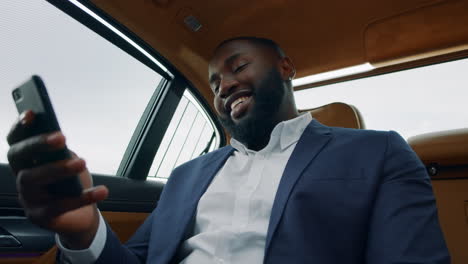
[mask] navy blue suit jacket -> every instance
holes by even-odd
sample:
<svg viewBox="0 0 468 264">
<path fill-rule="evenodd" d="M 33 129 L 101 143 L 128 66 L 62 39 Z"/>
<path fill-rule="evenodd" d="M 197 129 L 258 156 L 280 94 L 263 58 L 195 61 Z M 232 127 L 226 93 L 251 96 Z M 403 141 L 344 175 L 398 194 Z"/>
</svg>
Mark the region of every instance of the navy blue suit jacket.
<svg viewBox="0 0 468 264">
<path fill-rule="evenodd" d="M 266 241 L 264 263 L 285 263 L 350 264 L 425 263 L 450 263 L 450 259 L 438 221 L 436 205 L 429 177 L 422 163 L 402 138 L 397 133 L 327 127 L 313 120 L 302 135 L 287 164 L 278 188 L 271 214 Z M 213 178 L 234 150 L 227 146 L 184 164 L 174 170 L 164 189 L 157 207 L 126 245 L 121 245 L 109 227 L 105 248 L 96 263 L 177 263 L 177 248 L 191 235 L 197 204 Z"/>
</svg>

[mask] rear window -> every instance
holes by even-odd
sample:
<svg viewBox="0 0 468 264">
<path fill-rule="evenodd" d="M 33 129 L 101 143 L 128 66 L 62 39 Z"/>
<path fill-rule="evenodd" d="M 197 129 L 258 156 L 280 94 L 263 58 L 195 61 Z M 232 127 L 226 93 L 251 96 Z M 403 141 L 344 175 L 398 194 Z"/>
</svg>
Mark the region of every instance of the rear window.
<svg viewBox="0 0 468 264">
<path fill-rule="evenodd" d="M 213 150 L 219 146 L 220 141 L 219 134 L 210 119 L 192 94 L 186 89 L 180 101 L 172 119 L 167 129 L 164 137 L 155 156 L 149 172 L 148 179 L 164 180 L 168 178 L 173 169 L 181 164 Z"/>
<path fill-rule="evenodd" d="M 468 59 L 461 60 L 382 75 L 308 89 L 295 92 L 295 97 L 298 108 L 305 109 L 317 107 L 334 102 L 343 102 L 356 106 L 362 114 L 367 129 L 386 130 L 396 130 L 405 138 L 423 133 L 437 131 L 468 127 L 468 108 L 467 104 L 468 94 L 468 77 L 466 73 L 468 69 Z"/>
</svg>

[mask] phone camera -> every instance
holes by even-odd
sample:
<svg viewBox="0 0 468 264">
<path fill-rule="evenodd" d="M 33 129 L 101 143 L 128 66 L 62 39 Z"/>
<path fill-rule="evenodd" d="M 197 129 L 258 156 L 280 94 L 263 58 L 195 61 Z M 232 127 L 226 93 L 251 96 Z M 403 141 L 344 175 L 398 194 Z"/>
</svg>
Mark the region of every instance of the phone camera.
<svg viewBox="0 0 468 264">
<path fill-rule="evenodd" d="M 12 94 L 15 101 L 17 101 L 21 100 L 22 96 L 21 91 L 19 89 L 15 89 Z"/>
</svg>

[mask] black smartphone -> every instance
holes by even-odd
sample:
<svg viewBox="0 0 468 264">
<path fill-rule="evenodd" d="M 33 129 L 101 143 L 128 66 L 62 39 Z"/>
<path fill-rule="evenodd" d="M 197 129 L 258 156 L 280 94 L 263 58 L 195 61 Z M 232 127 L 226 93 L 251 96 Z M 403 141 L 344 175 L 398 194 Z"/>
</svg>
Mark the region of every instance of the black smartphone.
<svg viewBox="0 0 468 264">
<path fill-rule="evenodd" d="M 27 110 L 32 110 L 35 114 L 35 119 L 34 124 L 30 127 L 31 131 L 31 136 L 59 131 L 60 127 L 54 111 L 44 83 L 39 76 L 34 75 L 27 81 L 12 91 L 12 95 L 19 113 L 21 113 Z M 82 191 L 82 185 L 77 175 L 54 183 L 47 186 L 49 193 L 61 197 L 71 197 L 81 195 Z M 71 158 L 71 154 L 67 147 L 65 148 L 47 155 L 43 155 L 39 160 L 35 160 L 36 165 L 43 164 L 55 161 L 63 160 Z"/>
</svg>

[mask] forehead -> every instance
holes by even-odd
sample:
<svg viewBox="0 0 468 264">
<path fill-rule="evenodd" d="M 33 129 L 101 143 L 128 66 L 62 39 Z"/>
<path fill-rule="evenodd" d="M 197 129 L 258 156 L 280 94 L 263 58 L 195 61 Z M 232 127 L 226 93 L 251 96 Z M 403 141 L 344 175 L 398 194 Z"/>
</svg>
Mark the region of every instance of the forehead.
<svg viewBox="0 0 468 264">
<path fill-rule="evenodd" d="M 256 43 L 254 43 L 248 40 L 235 40 L 225 44 L 217 49 L 211 59 L 209 65 L 209 74 L 215 72 L 223 66 L 227 60 L 233 56 L 238 55 L 249 55 L 257 57 L 263 57 L 265 58 L 273 56 L 272 52 L 268 48 Z"/>
</svg>

